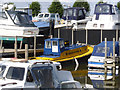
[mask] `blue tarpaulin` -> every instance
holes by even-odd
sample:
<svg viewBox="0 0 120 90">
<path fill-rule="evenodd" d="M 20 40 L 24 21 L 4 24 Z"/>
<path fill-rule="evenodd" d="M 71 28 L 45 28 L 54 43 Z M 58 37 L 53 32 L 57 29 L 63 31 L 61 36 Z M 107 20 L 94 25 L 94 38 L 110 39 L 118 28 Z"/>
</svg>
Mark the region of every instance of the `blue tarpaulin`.
<svg viewBox="0 0 120 90">
<path fill-rule="evenodd" d="M 105 41 L 103 41 L 103 42 L 95 46 L 94 45 L 94 49 L 92 55 L 93 56 L 100 56 L 104 57 L 105 55 Z M 111 53 L 113 56 L 113 41 L 107 41 L 107 56 L 110 56 Z M 119 54 L 119 42 L 115 42 L 115 55 L 116 53 L 118 57 Z"/>
</svg>

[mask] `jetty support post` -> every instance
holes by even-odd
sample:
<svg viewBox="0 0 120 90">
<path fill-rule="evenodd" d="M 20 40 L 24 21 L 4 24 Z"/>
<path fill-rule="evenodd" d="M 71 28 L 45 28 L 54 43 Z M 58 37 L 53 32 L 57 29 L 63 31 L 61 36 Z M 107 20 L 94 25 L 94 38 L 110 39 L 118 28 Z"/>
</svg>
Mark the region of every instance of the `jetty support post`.
<svg viewBox="0 0 120 90">
<path fill-rule="evenodd" d="M 25 44 L 25 59 L 28 60 L 28 44 Z"/>
<path fill-rule="evenodd" d="M 72 27 L 72 46 L 74 43 L 74 29 Z"/>
<path fill-rule="evenodd" d="M 103 30 L 101 28 L 101 41 L 102 43 L 103 32 L 102 34 Z"/>
<path fill-rule="evenodd" d="M 119 38 L 119 59 L 120 57 L 120 36 Z"/>
<path fill-rule="evenodd" d="M 34 57 L 36 57 L 36 33 L 34 33 Z"/>
<path fill-rule="evenodd" d="M 113 80 L 115 80 L 115 70 L 116 72 L 115 67 L 115 38 L 113 38 Z"/>
<path fill-rule="evenodd" d="M 86 28 L 86 44 L 88 44 L 88 30 Z"/>
<path fill-rule="evenodd" d="M 50 38 L 53 38 L 54 34 L 54 28 L 55 20 L 50 20 Z"/>
<path fill-rule="evenodd" d="M 104 64 L 105 68 L 105 72 L 104 70 L 105 76 L 105 81 L 107 78 L 107 60 L 106 62 L 107 56 L 107 38 L 105 38 L 105 61 L 104 59 L 105 65 Z"/>
<path fill-rule="evenodd" d="M 118 28 L 116 31 L 116 41 L 118 41 Z"/>
<path fill-rule="evenodd" d="M 0 45 L 0 49 L 2 49 L 3 40 L 0 41 L 1 42 Z"/>
<path fill-rule="evenodd" d="M 60 28 L 58 28 L 58 38 L 60 38 Z"/>
<path fill-rule="evenodd" d="M 15 36 L 15 44 L 14 45 L 15 53 L 14 57 L 17 58 L 17 36 Z"/>
</svg>

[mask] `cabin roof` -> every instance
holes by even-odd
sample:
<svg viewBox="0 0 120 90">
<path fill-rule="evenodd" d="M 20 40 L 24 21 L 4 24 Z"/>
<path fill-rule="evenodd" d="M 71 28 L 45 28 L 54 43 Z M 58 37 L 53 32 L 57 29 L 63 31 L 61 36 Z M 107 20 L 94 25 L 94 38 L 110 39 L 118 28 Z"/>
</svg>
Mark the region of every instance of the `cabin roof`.
<svg viewBox="0 0 120 90">
<path fill-rule="evenodd" d="M 84 7 L 69 7 L 71 8 L 66 8 L 69 9 L 84 9 Z"/>
<path fill-rule="evenodd" d="M 99 5 L 100 6 L 105 5 L 114 6 L 112 4 L 104 3 L 100 3 L 95 5 L 98 6 Z"/>
<path fill-rule="evenodd" d="M 8 11 L 9 13 L 13 13 L 20 14 L 18 13 L 23 14 L 27 14 L 27 13 L 20 11 Z"/>
</svg>

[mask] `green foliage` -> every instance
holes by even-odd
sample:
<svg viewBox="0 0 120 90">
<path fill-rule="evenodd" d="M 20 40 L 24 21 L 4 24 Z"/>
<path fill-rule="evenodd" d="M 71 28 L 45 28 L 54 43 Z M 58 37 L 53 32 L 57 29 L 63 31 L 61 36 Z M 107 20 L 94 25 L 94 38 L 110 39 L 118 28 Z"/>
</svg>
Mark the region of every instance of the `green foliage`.
<svg viewBox="0 0 120 90">
<path fill-rule="evenodd" d="M 104 3 L 103 0 L 101 0 L 96 4 L 101 4 L 99 3 L 103 4 Z"/>
<path fill-rule="evenodd" d="M 73 3 L 73 7 L 84 7 L 88 13 L 90 10 L 90 6 L 88 2 L 84 0 L 76 0 L 74 4 Z"/>
<path fill-rule="evenodd" d="M 49 8 L 48 9 L 49 13 L 58 13 L 60 16 L 61 18 L 63 14 L 63 9 L 64 11 L 62 4 L 58 1 L 60 0 L 53 0 L 53 1 Z"/>
<path fill-rule="evenodd" d="M 8 5 L 13 4 L 14 5 L 14 9 L 15 11 L 16 7 L 13 2 L 9 2 Z"/>
<path fill-rule="evenodd" d="M 34 3 L 33 1 L 30 5 L 30 9 L 32 9 L 32 15 L 33 17 L 38 15 L 38 13 L 40 13 L 41 8 L 40 7 L 40 3 L 36 1 Z"/>
<path fill-rule="evenodd" d="M 120 2 L 119 3 L 118 1 L 117 6 L 120 11 Z"/>
</svg>

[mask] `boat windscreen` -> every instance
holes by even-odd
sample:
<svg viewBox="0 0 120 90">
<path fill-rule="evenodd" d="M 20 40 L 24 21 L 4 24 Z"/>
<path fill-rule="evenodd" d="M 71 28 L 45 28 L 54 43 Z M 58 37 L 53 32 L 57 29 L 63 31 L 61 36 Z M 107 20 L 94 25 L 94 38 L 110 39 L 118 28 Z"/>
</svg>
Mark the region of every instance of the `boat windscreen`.
<svg viewBox="0 0 120 90">
<path fill-rule="evenodd" d="M 33 67 L 32 70 L 33 74 L 36 78 L 37 80 L 41 85 L 40 84 L 41 88 L 53 88 L 53 84 L 52 73 L 52 67 L 50 66 L 42 66 L 40 67 Z"/>
<path fill-rule="evenodd" d="M 19 80 L 23 80 L 24 76 L 25 68 L 15 67 L 10 67 L 7 73 L 6 78 L 9 79 Z"/>
<path fill-rule="evenodd" d="M 18 14 L 18 17 L 21 24 L 33 24 L 28 15 L 26 14 Z"/>
<path fill-rule="evenodd" d="M 95 13 L 100 14 L 110 14 L 110 6 L 108 5 L 97 5 L 95 11 Z"/>
<path fill-rule="evenodd" d="M 6 66 L 2 65 L 0 67 L 0 78 L 2 78 L 5 70 L 6 68 Z"/>
<path fill-rule="evenodd" d="M 0 12 L 0 19 L 7 19 L 7 17 L 5 13 L 6 12 Z"/>
<path fill-rule="evenodd" d="M 43 14 L 41 14 L 40 13 L 39 18 L 43 18 Z"/>
<path fill-rule="evenodd" d="M 33 22 L 31 21 L 29 15 L 27 13 L 19 12 L 9 12 L 11 11 L 8 12 L 10 16 L 14 22 L 16 24 L 24 26 L 27 25 L 27 26 L 30 25 L 34 26 Z"/>
</svg>

